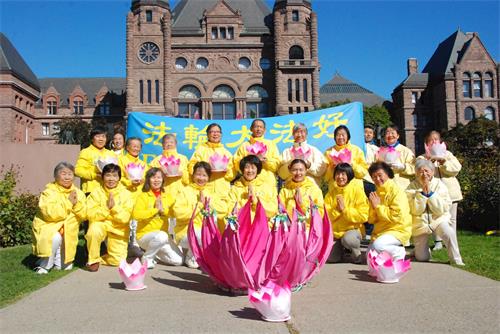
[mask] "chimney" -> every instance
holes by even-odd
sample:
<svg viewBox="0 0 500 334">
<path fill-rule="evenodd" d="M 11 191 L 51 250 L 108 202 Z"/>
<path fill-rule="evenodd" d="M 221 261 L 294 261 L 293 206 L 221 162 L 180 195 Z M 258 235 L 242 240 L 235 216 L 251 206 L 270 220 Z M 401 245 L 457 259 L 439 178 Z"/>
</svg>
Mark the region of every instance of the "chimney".
<svg viewBox="0 0 500 334">
<path fill-rule="evenodd" d="M 415 73 L 418 73 L 418 62 L 416 58 L 409 58 L 407 61 L 407 68 L 408 76 Z"/>
</svg>

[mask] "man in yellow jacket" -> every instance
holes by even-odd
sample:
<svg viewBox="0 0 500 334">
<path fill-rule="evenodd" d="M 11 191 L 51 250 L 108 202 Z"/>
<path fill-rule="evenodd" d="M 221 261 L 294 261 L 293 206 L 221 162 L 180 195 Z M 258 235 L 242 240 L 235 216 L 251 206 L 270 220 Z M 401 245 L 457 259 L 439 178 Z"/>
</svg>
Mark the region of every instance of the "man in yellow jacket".
<svg viewBox="0 0 500 334">
<path fill-rule="evenodd" d="M 132 196 L 128 190 L 120 183 L 121 173 L 120 166 L 113 164 L 107 164 L 103 169 L 102 173 L 103 185 L 93 191 L 87 200 L 88 212 L 89 228 L 85 237 L 87 241 L 88 255 L 87 269 L 90 271 L 97 271 L 100 263 L 115 266 L 119 265 L 120 261 L 126 258 L 129 235 L 129 223 L 134 203 Z M 100 245 L 107 238 L 107 254 L 102 260 L 100 254 Z"/>
<path fill-rule="evenodd" d="M 35 271 L 39 274 L 47 274 L 51 268 L 70 270 L 75 257 L 78 241 L 79 223 L 86 219 L 86 198 L 84 193 L 73 184 L 74 178 L 74 167 L 70 164 L 66 162 L 61 162 L 54 168 L 54 175 L 55 181 L 48 184 L 40 196 L 39 205 L 32 227 L 33 237 L 33 254 L 41 258 Z"/>
<path fill-rule="evenodd" d="M 100 160 L 114 159 L 117 163 L 118 160 L 113 152 L 105 148 L 107 138 L 106 133 L 107 135 L 106 129 L 102 127 L 96 127 L 90 132 L 91 142 L 90 146 L 82 150 L 81 151 L 77 160 L 75 168 L 75 175 L 81 178 L 81 183 L 82 191 L 87 195 L 100 185 L 101 177 L 101 172 L 98 167 L 97 162 Z"/>
<path fill-rule="evenodd" d="M 233 159 L 234 174 L 236 175 L 239 169 L 239 162 L 246 156 L 254 153 L 248 151 L 249 148 L 257 143 L 264 144 L 267 148 L 267 152 L 264 154 L 256 154 L 262 163 L 262 171 L 259 177 L 263 178 L 265 183 L 276 185 L 276 174 L 280 165 L 280 157 L 278 149 L 276 145 L 273 141 L 265 139 L 264 136 L 266 129 L 266 125 L 263 119 L 254 119 L 250 128 L 252 135 L 250 139 L 239 147 L 234 156 Z"/>
<path fill-rule="evenodd" d="M 412 221 L 409 208 L 408 200 L 404 191 L 393 181 L 394 173 L 390 166 L 383 162 L 375 162 L 370 166 L 369 171 L 370 175 L 376 186 L 376 192 L 369 193 L 370 208 L 368 222 L 374 225 L 371 241 L 368 249 L 374 249 L 379 253 L 385 251 L 391 254 L 394 259 L 404 259 L 406 253 L 404 246 L 408 246 L 411 235 Z"/>
<path fill-rule="evenodd" d="M 361 263 L 361 239 L 364 232 L 363 224 L 368 218 L 369 208 L 368 201 L 365 195 L 363 181 L 354 178 L 354 172 L 351 166 L 346 163 L 342 163 L 335 166 L 334 177 L 334 183 L 325 197 L 325 205 L 329 218 L 331 222 L 334 235 L 335 243 L 329 260 L 334 263 L 342 261 L 345 248 L 351 251 L 353 263 Z"/>
</svg>

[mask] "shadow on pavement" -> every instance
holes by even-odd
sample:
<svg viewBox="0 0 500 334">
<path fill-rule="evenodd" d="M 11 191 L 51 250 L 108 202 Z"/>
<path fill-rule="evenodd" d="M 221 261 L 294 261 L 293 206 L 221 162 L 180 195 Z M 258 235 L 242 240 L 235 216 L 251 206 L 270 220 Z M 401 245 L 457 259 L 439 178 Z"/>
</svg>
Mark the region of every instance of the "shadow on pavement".
<svg viewBox="0 0 500 334">
<path fill-rule="evenodd" d="M 261 316 L 256 309 L 250 307 L 246 307 L 239 310 L 233 311 L 229 311 L 232 315 L 236 317 L 241 319 L 258 320 L 262 320 Z"/>
<path fill-rule="evenodd" d="M 120 282 L 121 283 L 114 282 L 110 282 L 109 285 L 110 288 L 120 290 L 125 290 L 125 286 L 124 283 Z"/>
<path fill-rule="evenodd" d="M 155 277 L 151 277 L 156 281 L 162 284 L 168 285 L 183 290 L 187 290 L 194 291 L 207 294 L 212 294 L 224 296 L 228 296 L 229 294 L 221 290 L 206 276 L 201 274 L 181 272 L 177 271 L 166 270 L 164 271 L 168 273 L 181 279 L 182 280 L 174 280 L 165 278 Z"/>
<path fill-rule="evenodd" d="M 349 279 L 354 280 L 368 282 L 373 283 L 377 283 L 372 277 L 368 275 L 368 270 L 349 270 L 349 273 L 355 276 L 355 277 Z"/>
</svg>

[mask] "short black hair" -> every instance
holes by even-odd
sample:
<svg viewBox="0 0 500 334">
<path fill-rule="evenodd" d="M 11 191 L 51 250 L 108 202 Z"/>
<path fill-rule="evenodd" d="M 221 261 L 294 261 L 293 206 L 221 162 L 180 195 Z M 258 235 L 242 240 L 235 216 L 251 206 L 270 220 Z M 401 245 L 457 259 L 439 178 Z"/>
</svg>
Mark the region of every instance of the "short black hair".
<svg viewBox="0 0 500 334">
<path fill-rule="evenodd" d="M 137 137 L 130 137 L 126 139 L 125 147 L 127 147 L 130 143 L 130 142 L 134 140 L 138 140 L 141 144 L 142 146 L 142 142 L 141 138 Z"/>
<path fill-rule="evenodd" d="M 395 130 L 399 136 L 400 132 L 400 131 L 399 127 L 395 124 L 391 124 L 385 128 L 384 131 L 384 136 L 385 134 L 387 130 L 387 129 L 391 128 Z"/>
<path fill-rule="evenodd" d="M 348 142 L 351 138 L 351 135 L 349 130 L 345 125 L 341 125 L 336 128 L 335 127 L 334 134 L 334 139 L 337 135 L 338 131 L 343 130 L 345 130 L 347 134 L 348 140 Z"/>
<path fill-rule="evenodd" d="M 304 165 L 307 170 L 307 165 L 305 161 L 301 159 L 295 159 L 293 160 L 289 163 L 288 168 L 289 169 L 294 165 L 298 163 L 300 163 Z"/>
<path fill-rule="evenodd" d="M 210 123 L 212 124 L 208 125 L 206 132 L 208 136 L 209 131 L 214 127 L 218 127 L 222 134 L 222 129 L 220 125 L 217 123 Z"/>
<path fill-rule="evenodd" d="M 194 176 L 195 171 L 200 168 L 205 170 L 205 171 L 210 178 L 212 170 L 209 163 L 204 161 L 198 161 L 193 167 L 193 173 L 192 173 Z"/>
<path fill-rule="evenodd" d="M 255 119 L 252 121 L 250 129 L 252 129 L 257 122 L 262 122 L 264 126 L 264 128 L 266 128 L 266 124 L 264 120 L 262 119 L 256 118 L 258 119 Z"/>
<path fill-rule="evenodd" d="M 381 169 L 392 179 L 394 178 L 394 173 L 390 166 L 386 163 L 385 162 L 377 161 L 378 162 L 373 162 L 370 166 L 368 170 L 370 176 L 376 172 Z"/>
<path fill-rule="evenodd" d="M 163 188 L 165 181 L 165 177 L 164 179 L 163 174 L 159 168 L 153 167 L 148 170 L 145 175 L 145 179 L 144 184 L 142 190 L 143 192 L 147 192 L 151 189 L 150 184 L 150 179 L 159 172 L 162 176 L 162 184 L 160 189 L 162 193 L 163 192 Z"/>
<path fill-rule="evenodd" d="M 355 176 L 354 173 L 353 169 L 351 165 L 347 163 L 341 163 L 337 165 L 336 164 L 333 175 L 334 177 L 339 173 L 343 172 L 346 173 L 348 180 L 349 183 L 354 177 Z"/>
<path fill-rule="evenodd" d="M 375 129 L 372 125 L 368 124 L 366 124 L 365 126 L 364 124 L 364 129 L 368 128 L 372 130 L 376 130 Z"/>
<path fill-rule="evenodd" d="M 107 136 L 107 129 L 102 126 L 97 126 L 93 128 L 90 133 L 90 139 L 91 139 L 95 138 L 93 137 L 100 134 L 106 134 Z"/>
<path fill-rule="evenodd" d="M 118 175 L 120 180 L 121 178 L 121 170 L 119 166 L 115 164 L 111 163 L 106 165 L 105 165 L 102 170 L 102 172 L 101 174 L 103 178 L 105 174 L 114 173 L 115 171 Z"/>
<path fill-rule="evenodd" d="M 247 156 L 240 160 L 239 167 L 242 174 L 243 172 L 244 168 L 248 163 L 257 167 L 257 175 L 261 173 L 262 167 L 262 163 L 260 159 L 257 156 L 253 155 L 247 155 Z"/>
</svg>

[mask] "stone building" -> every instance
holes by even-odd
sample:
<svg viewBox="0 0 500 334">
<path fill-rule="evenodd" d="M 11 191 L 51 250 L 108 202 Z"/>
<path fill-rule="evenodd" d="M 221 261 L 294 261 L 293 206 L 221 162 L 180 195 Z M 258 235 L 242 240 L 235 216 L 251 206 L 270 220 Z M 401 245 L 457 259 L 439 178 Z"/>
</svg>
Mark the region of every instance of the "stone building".
<svg viewBox="0 0 500 334">
<path fill-rule="evenodd" d="M 434 129 L 441 130 L 450 129 L 460 123 L 465 124 L 476 117 L 483 116 L 498 122 L 500 114 L 499 86 L 500 66 L 490 55 L 476 32 L 468 34 L 458 30 L 439 44 L 439 45 L 421 73 L 418 69 L 418 60 L 414 58 L 408 59 L 407 64 L 408 77 L 392 92 L 393 106 L 392 118 L 401 130 L 401 140 L 407 146 L 416 150 L 418 154 L 423 151 L 423 138 L 427 132 Z"/>
<path fill-rule="evenodd" d="M 131 10 L 127 17 L 127 90 L 126 111 L 141 111 L 182 117 L 212 119 L 229 119 L 268 116 L 309 111 L 319 107 L 319 75 L 317 19 L 311 7 L 311 1 L 301 0 L 277 0 L 272 10 L 261 0 L 180 0 L 173 10 L 167 0 L 133 0 Z"/>
</svg>

